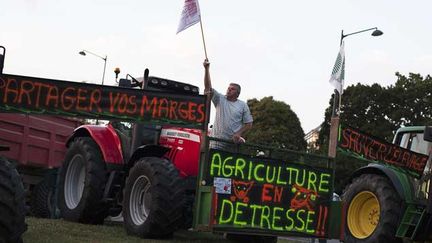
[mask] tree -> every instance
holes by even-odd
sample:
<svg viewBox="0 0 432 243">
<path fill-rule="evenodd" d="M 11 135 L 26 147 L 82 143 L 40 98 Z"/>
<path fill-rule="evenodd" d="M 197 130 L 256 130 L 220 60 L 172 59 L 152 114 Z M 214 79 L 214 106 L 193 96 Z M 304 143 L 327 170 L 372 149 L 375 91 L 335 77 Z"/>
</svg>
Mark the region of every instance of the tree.
<svg viewBox="0 0 432 243">
<path fill-rule="evenodd" d="M 396 83 L 387 87 L 383 87 L 378 84 L 368 85 L 357 84 L 346 88 L 343 93 L 342 97 L 340 119 L 341 123 L 357 128 L 370 134 L 384 139 L 390 142 L 391 141 L 395 130 L 402 126 L 421 125 L 428 125 L 432 124 L 432 78 L 428 75 L 424 78 L 419 74 L 410 73 L 408 77 L 396 72 L 397 79 Z M 325 113 L 325 120 L 323 123 L 318 142 L 321 148 L 327 149 L 331 112 L 333 96 Z M 321 152 L 325 154 L 326 150 Z"/>
<path fill-rule="evenodd" d="M 247 133 L 248 142 L 268 145 L 283 149 L 302 150 L 306 150 L 306 142 L 304 139 L 304 132 L 297 116 L 291 109 L 289 105 L 281 101 L 274 100 L 272 96 L 268 96 L 261 99 L 262 100 L 252 99 L 247 101 L 254 119 L 253 128 Z"/>
<path fill-rule="evenodd" d="M 395 85 L 389 88 L 393 90 L 392 97 L 392 101 L 391 105 L 394 111 L 389 116 L 390 120 L 396 127 L 412 125 L 431 125 L 432 117 L 432 79 L 430 75 L 428 75 L 424 78 L 419 74 L 410 73 L 408 78 L 396 72 L 398 79 Z"/>
</svg>

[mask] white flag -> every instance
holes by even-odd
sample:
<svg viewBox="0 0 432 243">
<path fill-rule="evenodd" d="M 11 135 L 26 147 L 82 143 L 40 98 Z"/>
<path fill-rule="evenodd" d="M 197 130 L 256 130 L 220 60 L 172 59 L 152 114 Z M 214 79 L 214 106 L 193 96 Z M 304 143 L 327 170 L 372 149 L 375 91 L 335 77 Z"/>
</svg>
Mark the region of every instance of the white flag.
<svg viewBox="0 0 432 243">
<path fill-rule="evenodd" d="M 185 4 L 182 12 L 180 22 L 177 30 L 177 34 L 182 31 L 191 26 L 199 22 L 200 20 L 200 11 L 199 7 L 198 0 L 185 0 Z"/>
<path fill-rule="evenodd" d="M 339 94 L 342 94 L 344 82 L 345 64 L 344 44 L 344 41 L 341 46 L 332 72 L 331 77 L 329 82 L 338 90 Z"/>
</svg>

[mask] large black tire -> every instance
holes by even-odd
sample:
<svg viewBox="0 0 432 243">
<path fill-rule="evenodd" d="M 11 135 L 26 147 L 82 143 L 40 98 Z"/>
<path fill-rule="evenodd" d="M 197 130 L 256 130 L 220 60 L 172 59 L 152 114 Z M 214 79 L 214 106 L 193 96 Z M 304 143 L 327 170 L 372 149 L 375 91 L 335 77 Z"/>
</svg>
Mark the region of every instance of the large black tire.
<svg viewBox="0 0 432 243">
<path fill-rule="evenodd" d="M 184 200 L 184 206 L 182 214 L 183 215 L 183 219 L 181 225 L 181 229 L 188 229 L 192 227 L 193 223 L 193 209 L 195 198 L 195 194 L 193 193 L 185 193 Z"/>
<path fill-rule="evenodd" d="M 25 207 L 25 194 L 23 185 L 20 177 L 16 169 L 5 158 L 0 158 L 0 242 L 5 242 L 9 243 L 22 242 L 21 236 L 26 231 L 27 227 L 25 223 L 25 216 L 26 212 Z"/>
<path fill-rule="evenodd" d="M 43 218 L 55 218 L 56 214 L 55 195 L 55 183 L 56 183 L 54 174 L 46 177 L 34 187 L 31 193 L 30 210 L 31 214 L 36 217 Z"/>
<path fill-rule="evenodd" d="M 382 242 L 400 242 L 401 240 L 395 237 L 396 233 L 401 217 L 401 200 L 398 194 L 395 190 L 391 182 L 384 176 L 372 174 L 364 174 L 359 177 L 354 179 L 352 183 L 346 187 L 342 197 L 347 206 L 345 233 L 345 242 L 369 243 Z"/>
<path fill-rule="evenodd" d="M 65 220 L 89 224 L 102 224 L 109 213 L 109 207 L 107 203 L 103 201 L 103 195 L 108 175 L 103 158 L 98 146 L 91 138 L 85 137 L 78 137 L 70 144 L 65 157 L 65 161 L 60 171 L 58 194 L 58 204 L 61 215 Z"/>
<path fill-rule="evenodd" d="M 165 159 L 154 157 L 149 157 L 138 160 L 129 173 L 126 183 L 124 193 L 123 210 L 124 224 L 128 233 L 146 238 L 163 238 L 171 236 L 174 231 L 178 229 L 182 221 L 182 211 L 184 208 L 184 190 L 177 170 L 171 162 Z"/>
</svg>

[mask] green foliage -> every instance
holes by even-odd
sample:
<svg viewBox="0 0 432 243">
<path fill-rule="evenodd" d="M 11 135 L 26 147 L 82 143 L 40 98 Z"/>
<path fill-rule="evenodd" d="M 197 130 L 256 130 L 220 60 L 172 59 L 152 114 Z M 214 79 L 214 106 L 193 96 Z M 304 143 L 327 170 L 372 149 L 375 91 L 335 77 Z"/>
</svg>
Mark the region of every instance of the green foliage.
<svg viewBox="0 0 432 243">
<path fill-rule="evenodd" d="M 247 133 L 248 142 L 259 144 L 263 144 L 283 149 L 302 150 L 306 150 L 306 142 L 304 139 L 304 132 L 297 116 L 291 109 L 289 105 L 281 101 L 274 100 L 272 96 L 268 96 L 261 99 L 262 100 L 252 99 L 247 101 L 254 119 L 253 128 Z"/>
<path fill-rule="evenodd" d="M 387 87 L 383 87 L 378 84 L 368 85 L 363 85 L 359 83 L 346 88 L 342 96 L 340 119 L 341 123 L 357 128 L 367 133 L 391 142 L 395 130 L 402 126 L 423 125 L 432 125 L 432 78 L 428 74 L 424 79 L 421 75 L 410 73 L 408 77 L 396 72 L 397 79 L 396 83 Z M 318 142 L 321 148 L 327 148 L 332 104 L 333 96 L 325 113 L 325 120 L 322 125 Z"/>
</svg>

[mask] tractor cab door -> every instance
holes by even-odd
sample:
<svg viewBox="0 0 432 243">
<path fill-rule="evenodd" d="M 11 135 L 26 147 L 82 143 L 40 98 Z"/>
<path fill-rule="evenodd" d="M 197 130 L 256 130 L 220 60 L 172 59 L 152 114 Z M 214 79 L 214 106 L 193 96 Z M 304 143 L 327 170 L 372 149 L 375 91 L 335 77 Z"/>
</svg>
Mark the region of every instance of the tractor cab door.
<svg viewBox="0 0 432 243">
<path fill-rule="evenodd" d="M 408 128 L 404 130 L 403 129 L 397 132 L 394 141 L 394 143 L 402 147 L 421 154 L 429 155 L 432 148 L 432 142 L 428 142 L 426 139 L 430 138 L 431 134 L 429 134 L 430 128 L 429 130 L 422 127 L 417 128 L 413 127 L 412 129 Z M 419 180 L 415 180 L 416 187 L 416 198 L 423 200 L 428 200 L 432 199 L 431 190 L 432 167 L 431 162 L 430 157 L 426 165 L 422 176 Z"/>
<path fill-rule="evenodd" d="M 411 128 L 407 128 L 399 130 L 396 134 L 394 141 L 394 143 L 404 148 L 410 149 L 412 151 L 424 154 L 429 156 L 429 158 L 426 165 L 422 176 L 419 180 L 415 180 L 416 187 L 416 198 L 423 200 L 427 200 L 428 204 L 428 211 L 432 213 L 432 185 L 431 181 L 432 177 L 432 162 L 430 154 L 432 150 L 432 127 L 416 127 Z"/>
</svg>

